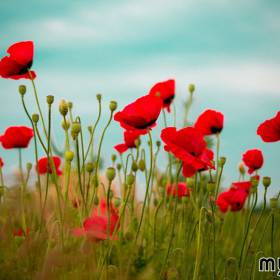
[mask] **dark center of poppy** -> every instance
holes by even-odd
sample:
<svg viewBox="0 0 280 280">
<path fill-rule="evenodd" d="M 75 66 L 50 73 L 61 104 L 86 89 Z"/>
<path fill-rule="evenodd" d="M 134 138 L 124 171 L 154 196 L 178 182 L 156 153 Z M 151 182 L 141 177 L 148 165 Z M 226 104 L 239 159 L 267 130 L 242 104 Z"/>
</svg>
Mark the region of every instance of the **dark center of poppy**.
<svg viewBox="0 0 280 280">
<path fill-rule="evenodd" d="M 216 134 L 221 132 L 222 130 L 222 128 L 214 126 L 213 126 L 209 128 L 211 129 L 210 130 L 212 134 Z"/>
<path fill-rule="evenodd" d="M 20 75 L 27 73 L 29 69 L 31 69 L 33 63 L 32 59 L 28 64 L 24 65 L 22 65 L 22 66 L 19 70 L 17 74 Z"/>
<path fill-rule="evenodd" d="M 138 129 L 145 129 L 149 127 L 155 123 L 156 121 L 156 119 L 153 120 L 152 120 L 149 122 L 141 123 L 143 124 L 131 125 L 132 126 L 133 126 Z"/>
<path fill-rule="evenodd" d="M 164 105 L 168 105 L 171 104 L 172 100 L 174 99 L 175 95 L 173 95 L 163 100 Z"/>
</svg>

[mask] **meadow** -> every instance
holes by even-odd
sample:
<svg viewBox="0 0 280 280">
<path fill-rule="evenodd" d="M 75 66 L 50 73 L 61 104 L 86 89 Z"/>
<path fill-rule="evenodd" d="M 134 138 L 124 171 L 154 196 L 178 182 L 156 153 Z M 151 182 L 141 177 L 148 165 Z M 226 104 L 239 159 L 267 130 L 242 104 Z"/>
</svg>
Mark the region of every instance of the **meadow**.
<svg viewBox="0 0 280 280">
<path fill-rule="evenodd" d="M 258 174 L 265 160 L 262 151 L 253 147 L 240 155 L 241 163 L 235 171 L 237 180 L 227 187 L 222 184 L 223 170 L 227 162 L 226 155 L 220 155 L 220 143 L 225 123 L 223 113 L 209 107 L 194 122 L 188 118 L 196 88 L 192 83 L 188 87 L 188 95 L 184 103 L 183 126 L 176 126 L 178 122 L 173 101 L 176 96 L 176 79 L 157 82 L 149 92 L 119 110 L 117 101 L 113 100 L 108 104 L 103 103 L 101 94 L 96 94 L 96 99 L 88 101 L 98 105 L 98 115 L 92 126 L 84 127 L 82 117 L 74 114 L 72 101 L 60 99 L 55 107 L 55 97 L 51 95 L 46 96 L 45 103 L 41 103 L 36 85 L 36 73 L 32 67 L 34 51 L 33 41 L 14 43 L 7 50 L 7 55 L 0 60 L 0 78 L 23 81 L 14 97 L 21 99 L 22 109 L 30 122 L 29 126 L 9 126 L 1 133 L 0 142 L 3 149 L 11 149 L 19 168 L 14 175 L 14 184 L 6 186 L 5 159 L 0 159 L 0 279 L 204 279 L 276 279 L 280 276 L 276 264 L 275 271 L 259 271 L 259 258 L 278 258 L 280 252 L 279 203 L 280 191 L 275 197 L 267 198 L 267 192 L 271 185 L 269 174 L 262 177 Z M 256 127 L 256 134 L 268 145 L 278 145 L 280 140 L 280 112 Z M 123 143 L 117 143 L 111 153 L 110 166 L 103 166 L 103 152 L 108 148 L 103 145 L 104 137 L 114 137 L 107 132 L 112 122 L 117 122 L 123 130 Z M 65 138 L 60 140 L 64 145 L 64 151 L 57 150 L 52 144 L 52 117 L 54 112 L 59 112 Z M 100 136 L 96 137 L 96 131 L 105 110 L 111 112 Z M 34 154 L 35 162 L 24 162 L 21 149 L 28 149 Z M 37 108 L 30 108 L 25 99 L 26 95 L 33 95 Z M 152 133 L 155 126 L 162 126 L 159 139 Z M 144 187 L 144 199 L 137 198 L 136 189 Z M 164 154 L 164 162 L 160 162 L 159 154 Z M 34 150 L 30 144 L 32 140 L 34 144 Z M 167 126 L 172 121 L 174 126 Z"/>
</svg>

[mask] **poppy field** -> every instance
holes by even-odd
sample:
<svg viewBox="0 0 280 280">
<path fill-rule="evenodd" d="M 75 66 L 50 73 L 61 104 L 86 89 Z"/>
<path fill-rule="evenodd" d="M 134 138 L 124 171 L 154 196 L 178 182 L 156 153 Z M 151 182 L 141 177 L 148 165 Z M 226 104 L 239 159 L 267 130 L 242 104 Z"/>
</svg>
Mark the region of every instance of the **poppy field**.
<svg viewBox="0 0 280 280">
<path fill-rule="evenodd" d="M 13 175 L 16 184 L 9 185 L 6 179 L 5 158 L 0 157 L 0 279 L 203 279 L 279 279 L 280 263 L 267 271 L 260 271 L 259 262 L 260 258 L 280 258 L 280 221 L 279 208 L 280 188 L 274 197 L 266 196 L 273 180 L 268 173 L 261 177 L 259 171 L 270 159 L 265 157 L 260 149 L 253 147 L 240 155 L 240 164 L 236 170 L 232 170 L 237 179 L 229 185 L 222 183 L 227 159 L 220 149 L 226 118 L 223 113 L 211 108 L 204 111 L 195 120 L 188 118 L 197 89 L 193 83 L 188 86 L 188 93 L 184 106 L 182 125 L 176 125 L 176 113 L 173 101 L 176 97 L 176 79 L 156 82 L 149 91 L 131 103 L 119 109 L 117 99 L 105 104 L 100 93 L 90 101 L 98 114 L 96 120 L 88 127 L 82 122 L 83 116 L 75 115 L 72 102 L 67 100 L 57 100 L 51 95 L 44 97 L 37 91 L 36 72 L 33 68 L 34 46 L 32 41 L 14 43 L 7 50 L 7 55 L 0 59 L 0 77 L 4 79 L 21 80 L 17 97 L 21 102 L 22 107 L 16 109 L 24 111 L 29 126 L 8 126 L 0 132 L 0 147 L 12 153 L 18 166 L 17 172 Z M 259 139 L 267 145 L 280 145 L 280 111 L 271 114 L 271 118 L 260 123 L 255 132 Z M 104 144 L 104 139 L 111 136 L 109 130 L 114 121 L 123 133 L 123 143 L 116 143 L 109 159 L 103 160 L 108 149 Z M 60 114 L 64 138 L 59 140 L 64 146 L 64 151 L 57 151 L 53 144 L 53 112 Z M 34 162 L 26 162 L 21 154 L 23 149 L 34 155 Z M 104 111 L 111 112 L 100 133 L 97 137 L 96 130 L 101 126 Z M 36 106 L 32 108 L 26 101 L 27 94 L 34 99 Z M 142 187 L 143 197 L 139 198 L 135 193 Z M 156 135 L 154 127 L 160 127 L 160 135 Z"/>
</svg>

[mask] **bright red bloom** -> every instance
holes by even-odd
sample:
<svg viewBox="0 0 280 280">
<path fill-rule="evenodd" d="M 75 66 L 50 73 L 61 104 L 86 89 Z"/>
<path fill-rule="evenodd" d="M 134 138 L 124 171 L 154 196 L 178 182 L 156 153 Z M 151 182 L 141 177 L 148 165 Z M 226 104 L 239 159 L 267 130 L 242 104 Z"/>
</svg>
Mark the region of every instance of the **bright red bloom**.
<svg viewBox="0 0 280 280">
<path fill-rule="evenodd" d="M 248 173 L 251 174 L 262 167 L 264 161 L 262 151 L 257 149 L 253 149 L 245 152 L 242 159 L 245 165 L 249 168 Z"/>
<path fill-rule="evenodd" d="M 114 117 L 114 120 L 119 122 L 122 127 L 128 130 L 139 130 L 144 133 L 147 132 L 147 129 L 154 127 L 161 111 L 162 105 L 162 100 L 158 96 L 147 95 L 137 99 L 135 102 L 134 102 L 126 106 L 123 110 L 116 113 Z"/>
<path fill-rule="evenodd" d="M 275 142 L 280 141 L 280 111 L 278 111 L 278 112 L 274 118 L 264 121 L 262 124 L 260 124 L 257 130 L 257 134 L 261 137 L 264 142 Z"/>
<path fill-rule="evenodd" d="M 1 169 L 4 165 L 3 159 L 1 157 L 0 159 L 0 167 Z"/>
<path fill-rule="evenodd" d="M 163 129 L 161 133 L 161 138 L 165 143 L 164 149 L 168 152 L 170 152 L 176 157 L 181 160 L 185 163 L 190 164 L 197 166 L 204 166 L 202 167 L 208 166 L 214 168 L 207 154 L 206 149 L 206 143 L 204 139 L 202 134 L 196 129 L 192 127 L 188 127 L 178 130 L 174 127 L 168 127 Z"/>
<path fill-rule="evenodd" d="M 51 157 L 48 162 L 48 157 L 42 157 L 41 160 L 40 158 L 36 167 L 38 172 L 42 175 L 47 173 L 52 174 L 52 166 Z M 53 162 L 56 172 L 56 173 L 59 177 L 62 173 L 62 172 L 59 168 L 61 163 L 61 159 L 59 157 L 55 156 L 52 157 Z"/>
<path fill-rule="evenodd" d="M 73 235 L 80 237 L 81 236 L 87 236 L 91 241 L 95 241 L 106 240 L 108 236 L 108 229 L 109 225 L 106 201 L 103 199 L 100 204 L 100 208 L 96 207 L 93 211 L 92 216 L 86 219 L 85 220 L 82 228 L 77 228 L 73 230 Z M 118 211 L 110 204 L 110 223 L 109 234 L 111 239 L 115 230 L 115 229 L 119 228 L 119 218 Z"/>
<path fill-rule="evenodd" d="M 209 169 L 209 165 L 208 164 L 197 161 L 193 161 L 191 162 L 184 162 L 183 165 L 182 174 L 183 172 L 184 177 L 191 177 L 197 172 L 205 171 Z M 212 161 L 214 157 L 214 154 L 212 150 L 206 149 L 203 152 L 203 154 L 202 158 L 207 159 L 206 162 L 208 163 Z M 214 166 L 211 167 L 214 169 Z"/>
<path fill-rule="evenodd" d="M 30 141 L 34 134 L 33 129 L 23 126 L 11 126 L 5 130 L 4 134 L 0 136 L 0 141 L 2 144 L 3 148 L 7 149 L 20 148 L 24 148 L 28 147 Z"/>
<path fill-rule="evenodd" d="M 29 79 L 32 77 L 32 79 L 35 79 L 36 75 L 34 71 L 30 71 L 30 76 L 28 71 L 30 70 L 33 62 L 34 50 L 34 46 L 32 41 L 28 41 L 24 42 L 19 42 L 12 45 L 6 50 L 9 55 L 1 59 L 0 64 L 0 76 L 4 78 L 9 78 L 17 80 L 22 78 Z"/>
<path fill-rule="evenodd" d="M 198 129 L 205 135 L 209 135 L 216 134 L 221 132 L 223 128 L 224 117 L 223 114 L 217 111 L 212 110 L 208 109 L 201 114 L 196 121 L 194 125 L 194 127 Z"/>
<path fill-rule="evenodd" d="M 187 187 L 186 183 L 182 182 L 179 182 L 178 185 L 178 197 L 180 198 L 184 196 L 188 196 L 189 198 L 191 191 L 191 189 Z M 168 185 L 166 191 L 167 195 L 170 196 L 176 197 L 177 189 L 176 183 L 172 184 L 172 185 L 170 184 Z"/>
<path fill-rule="evenodd" d="M 169 113 L 170 111 L 170 106 L 175 96 L 175 80 L 173 79 L 171 79 L 166 81 L 160 82 L 158 83 L 153 86 L 150 91 L 149 94 L 150 95 L 156 96 L 158 93 L 163 102 L 163 108 L 166 108 Z"/>
<path fill-rule="evenodd" d="M 220 193 L 217 199 L 216 203 L 218 206 L 221 212 L 226 212 L 230 209 L 233 212 L 241 210 L 243 207 L 249 194 L 249 191 L 252 185 L 250 181 L 245 181 L 247 182 L 237 182 L 233 183 L 231 187 L 227 191 Z"/>
<path fill-rule="evenodd" d="M 28 227 L 26 230 L 26 234 L 22 228 L 17 228 L 19 229 L 14 229 L 13 232 L 13 236 L 15 237 L 19 237 L 28 236 L 30 232 L 30 230 Z"/>
<path fill-rule="evenodd" d="M 137 130 L 132 130 L 130 131 L 125 131 L 124 134 L 124 142 L 123 144 L 119 144 L 113 147 L 120 153 L 122 153 L 126 151 L 130 148 L 136 148 L 135 141 L 139 139 L 139 138 L 142 133 Z"/>
</svg>

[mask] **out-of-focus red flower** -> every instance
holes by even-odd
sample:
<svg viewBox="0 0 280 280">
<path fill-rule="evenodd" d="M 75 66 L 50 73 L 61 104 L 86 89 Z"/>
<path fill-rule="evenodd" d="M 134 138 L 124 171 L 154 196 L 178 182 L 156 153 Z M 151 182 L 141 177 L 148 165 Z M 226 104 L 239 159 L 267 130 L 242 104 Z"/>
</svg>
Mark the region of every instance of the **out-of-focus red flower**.
<svg viewBox="0 0 280 280">
<path fill-rule="evenodd" d="M 248 173 L 251 174 L 262 167 L 264 161 L 262 151 L 257 149 L 252 149 L 247 151 L 243 154 L 243 158 L 242 159 L 245 165 L 249 168 Z"/>
<path fill-rule="evenodd" d="M 52 166 L 51 157 L 50 157 L 48 162 L 48 157 L 42 157 L 41 160 L 40 158 L 36 167 L 38 172 L 42 175 L 47 173 L 52 174 Z M 59 168 L 61 163 L 61 159 L 59 157 L 55 156 L 52 157 L 53 162 L 56 172 L 56 173 L 59 177 L 62 173 L 62 172 Z"/>
<path fill-rule="evenodd" d="M 30 228 L 27 228 L 26 230 L 26 234 L 22 228 L 17 228 L 19 229 L 14 229 L 13 232 L 13 236 L 15 237 L 19 237 L 28 236 L 30 232 Z"/>
<path fill-rule="evenodd" d="M 132 130 L 130 131 L 125 131 L 124 134 L 124 143 L 120 144 L 119 144 L 113 147 L 120 153 L 123 153 L 129 149 L 130 148 L 136 148 L 135 141 L 139 139 L 139 138 L 142 133 L 137 130 Z"/>
<path fill-rule="evenodd" d="M 0 167 L 1 169 L 4 165 L 4 162 L 2 158 L 0 158 Z"/>
<path fill-rule="evenodd" d="M 142 133 L 147 132 L 147 129 L 154 127 L 161 111 L 162 105 L 162 99 L 159 97 L 150 95 L 146 95 L 138 99 L 134 102 L 126 106 L 123 110 L 116 113 L 114 117 L 114 120 L 120 123 L 121 126 L 127 130 L 138 130 Z"/>
<path fill-rule="evenodd" d="M 209 169 L 209 167 L 208 163 L 212 161 L 214 157 L 214 155 L 213 151 L 208 149 L 204 149 L 203 153 L 202 158 L 206 159 L 207 164 L 203 162 L 196 161 L 188 162 L 184 162 L 183 165 L 182 174 L 183 172 L 184 177 L 191 177 L 197 172 L 205 171 Z M 212 165 L 212 169 L 215 169 L 214 165 L 213 167 Z"/>
<path fill-rule="evenodd" d="M 260 124 L 257 130 L 257 134 L 261 137 L 264 142 L 275 142 L 280 141 L 280 111 L 278 111 L 278 113 L 272 118 L 267 120 Z"/>
<path fill-rule="evenodd" d="M 216 202 L 221 212 L 226 212 L 229 210 L 233 212 L 241 210 L 243 207 L 249 194 L 249 191 L 252 185 L 250 181 L 245 181 L 247 182 L 236 182 L 232 183 L 232 185 L 228 190 L 221 193 L 219 195 Z"/>
<path fill-rule="evenodd" d="M 190 196 L 191 190 L 189 187 L 187 187 L 186 183 L 182 182 L 179 182 L 178 185 L 178 197 L 180 198 L 184 196 Z M 168 196 L 171 196 L 176 197 L 177 189 L 176 183 L 172 184 L 167 185 L 167 187 L 166 192 Z"/>
<path fill-rule="evenodd" d="M 34 45 L 32 41 L 26 41 L 24 42 L 19 42 L 12 45 L 7 49 L 8 56 L 3 57 L 0 62 L 0 76 L 4 78 L 9 78 L 17 80 L 22 78 L 29 79 L 35 79 L 36 75 L 35 71 L 30 71 L 30 75 L 28 72 L 32 67 L 34 52 Z"/>
<path fill-rule="evenodd" d="M 151 89 L 149 93 L 151 95 L 156 96 L 159 94 L 163 102 L 163 108 L 166 108 L 169 113 L 170 111 L 170 106 L 175 96 L 175 80 L 173 79 L 171 79 L 166 81 L 160 82 L 154 85 Z"/>
<path fill-rule="evenodd" d="M 186 164 L 189 164 L 197 168 L 209 166 L 210 168 L 214 168 L 214 167 L 210 160 L 206 151 L 206 143 L 204 139 L 202 134 L 196 129 L 192 127 L 188 127 L 178 130 L 174 127 L 168 127 L 163 129 L 161 133 L 161 138 L 165 143 L 164 149 L 168 152 L 170 152 L 176 157 L 181 160 Z"/>
<path fill-rule="evenodd" d="M 3 135 L 0 136 L 0 141 L 2 144 L 3 148 L 7 149 L 20 148 L 24 148 L 28 147 L 30 141 L 34 134 L 33 129 L 23 126 L 11 126 L 6 129 Z"/>
<path fill-rule="evenodd" d="M 209 135 L 216 134 L 221 132 L 223 128 L 224 117 L 222 113 L 214 110 L 208 109 L 201 114 L 196 121 L 194 125 L 194 127 L 198 129 L 205 135 Z"/>
<path fill-rule="evenodd" d="M 100 208 L 96 207 L 93 211 L 91 217 L 85 219 L 84 223 L 82 228 L 73 229 L 73 235 L 78 236 L 76 237 L 84 236 L 88 237 L 90 241 L 99 241 L 107 239 L 108 235 L 108 228 L 110 237 L 111 239 L 116 228 L 119 227 L 119 217 L 117 209 L 114 208 L 113 205 L 110 205 L 110 228 L 109 223 L 107 209 L 106 202 L 103 198 L 100 203 Z"/>
</svg>

